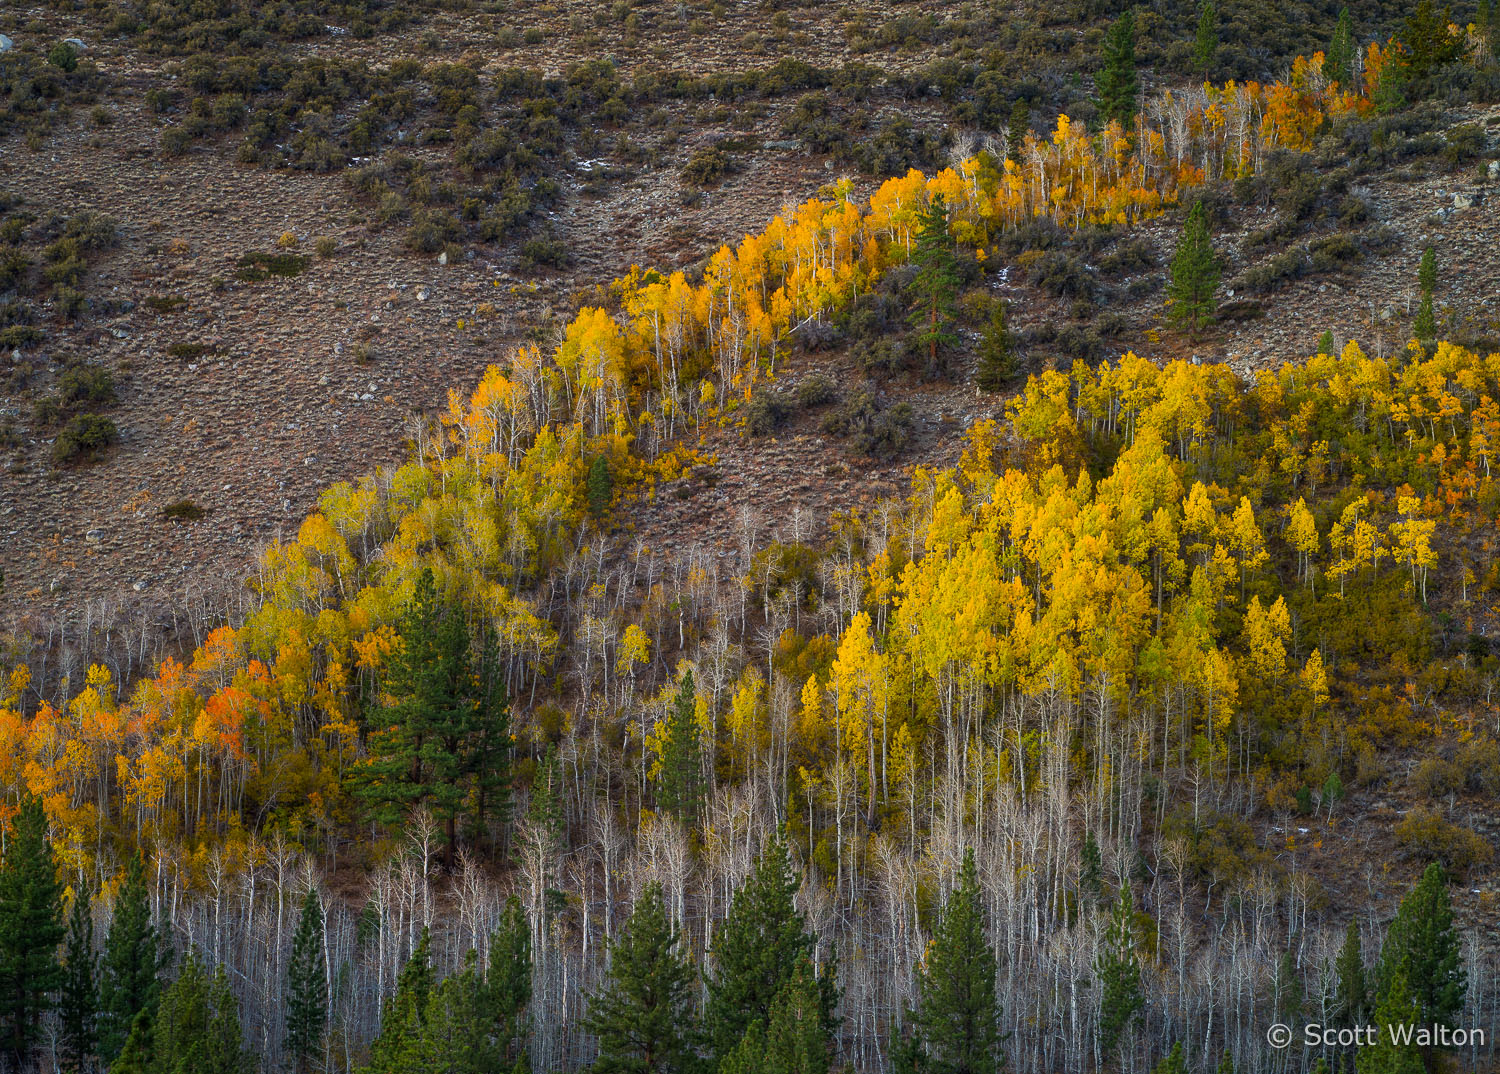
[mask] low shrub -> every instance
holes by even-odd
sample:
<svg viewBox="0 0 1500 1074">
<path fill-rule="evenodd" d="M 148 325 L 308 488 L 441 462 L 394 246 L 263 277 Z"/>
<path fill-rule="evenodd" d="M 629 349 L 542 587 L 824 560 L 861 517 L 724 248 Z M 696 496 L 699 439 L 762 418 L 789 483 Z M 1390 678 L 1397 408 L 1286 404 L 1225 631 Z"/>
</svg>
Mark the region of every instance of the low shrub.
<svg viewBox="0 0 1500 1074">
<path fill-rule="evenodd" d="M 113 420 L 90 412 L 72 417 L 59 433 L 53 445 L 53 459 L 61 463 L 97 461 L 102 458 L 107 449 L 118 440 L 118 431 Z"/>
</svg>

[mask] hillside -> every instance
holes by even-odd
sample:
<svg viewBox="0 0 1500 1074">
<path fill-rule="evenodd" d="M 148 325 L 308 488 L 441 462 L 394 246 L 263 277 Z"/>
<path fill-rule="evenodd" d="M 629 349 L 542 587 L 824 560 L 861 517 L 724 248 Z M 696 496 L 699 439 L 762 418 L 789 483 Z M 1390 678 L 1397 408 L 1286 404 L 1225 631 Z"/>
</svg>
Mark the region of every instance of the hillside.
<svg viewBox="0 0 1500 1074">
<path fill-rule="evenodd" d="M 1494 1041 L 1469 1035 L 1438 1048 L 1302 1046 L 1301 1027 L 1396 1022 L 1487 1027 L 1497 1002 L 1496 485 L 1489 462 L 1500 424 L 1500 13 L 1386 5 L 1012 9 L 920 5 L 563 5 L 115 4 L 0 12 L 0 339 L 4 339 L 0 729 L 0 997 L 5 1069 L 168 1070 L 207 1054 L 221 1070 L 827 1071 L 1494 1069 Z"/>
</svg>

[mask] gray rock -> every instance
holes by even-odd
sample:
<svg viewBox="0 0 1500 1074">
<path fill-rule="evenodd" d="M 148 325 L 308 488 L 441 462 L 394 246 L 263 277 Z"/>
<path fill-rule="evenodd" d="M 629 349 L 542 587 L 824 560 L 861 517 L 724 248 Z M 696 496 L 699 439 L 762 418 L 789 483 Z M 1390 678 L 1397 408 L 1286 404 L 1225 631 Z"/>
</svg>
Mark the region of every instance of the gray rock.
<svg viewBox="0 0 1500 1074">
<path fill-rule="evenodd" d="M 1473 195 L 1458 192 L 1453 193 L 1453 208 L 1457 210 L 1462 210 L 1472 208 L 1475 203 L 1475 199 Z"/>
<path fill-rule="evenodd" d="M 1500 181 L 1500 160 L 1489 162 L 1488 169 L 1488 178 L 1492 181 Z"/>
<path fill-rule="evenodd" d="M 11 38 L 3 34 L 0 34 L 0 54 L 8 51 L 12 48 L 14 44 Z"/>
<path fill-rule="evenodd" d="M 88 46 L 80 39 L 76 37 L 63 38 L 63 43 L 70 45 L 76 50 L 82 52 L 88 50 Z"/>
<path fill-rule="evenodd" d="M 132 589 L 136 592 L 143 592 L 147 587 L 148 583 L 146 579 L 137 579 L 132 585 Z"/>
<path fill-rule="evenodd" d="M 85 536 L 87 542 L 96 543 L 103 539 L 103 530 L 95 528 L 88 531 Z"/>
</svg>

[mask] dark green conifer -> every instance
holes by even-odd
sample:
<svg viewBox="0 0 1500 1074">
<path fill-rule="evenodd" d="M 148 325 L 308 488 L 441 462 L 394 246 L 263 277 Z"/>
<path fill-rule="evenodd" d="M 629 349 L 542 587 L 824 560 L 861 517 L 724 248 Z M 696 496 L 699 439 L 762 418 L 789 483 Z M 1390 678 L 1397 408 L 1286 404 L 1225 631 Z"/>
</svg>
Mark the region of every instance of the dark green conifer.
<svg viewBox="0 0 1500 1074">
<path fill-rule="evenodd" d="M 97 1024 L 99 1001 L 97 978 L 97 956 L 94 944 L 89 897 L 81 891 L 75 891 L 69 918 L 63 969 L 64 977 L 58 1000 L 59 1055 L 63 1068 L 73 1074 L 85 1074 L 93 1068 L 97 1049 Z"/>
<path fill-rule="evenodd" d="M 99 1059 L 108 1067 L 122 1051 L 140 1012 L 147 1012 L 145 1032 L 152 1033 L 161 989 L 160 976 L 171 956 L 152 922 L 142 859 L 138 855 L 129 861 L 124 881 L 117 893 L 111 922 L 102 952 L 100 981 L 99 1034 Z"/>
<path fill-rule="evenodd" d="M 991 303 L 990 320 L 983 333 L 979 349 L 979 359 L 976 381 L 981 389 L 990 392 L 1001 391 L 1015 381 L 1018 370 L 1013 338 L 1008 326 L 1008 304 L 1002 300 L 996 300 Z"/>
<path fill-rule="evenodd" d="M 1386 1003 L 1398 973 L 1416 1008 L 1419 1023 L 1453 1026 L 1463 1009 L 1467 981 L 1443 869 L 1433 862 L 1400 905 L 1388 931 L 1375 972 L 1375 991 L 1377 1006 Z"/>
<path fill-rule="evenodd" d="M 48 837 L 48 822 L 40 800 L 29 794 L 22 799 L 20 812 L 14 817 L 0 870 L 0 1050 L 9 1060 L 9 1069 L 18 1070 L 26 1066 L 40 1036 L 42 1015 L 50 1010 L 65 978 L 57 956 L 64 934 L 61 906 L 62 890 Z"/>
<path fill-rule="evenodd" d="M 912 1019 L 925 1051 L 925 1067 L 934 1074 L 995 1074 L 1005 1066 L 1005 1056 L 1001 1050 L 1000 1009 L 995 990 L 996 959 L 988 937 L 973 851 L 965 854 L 958 885 L 951 895 L 937 923 L 924 967 L 918 973 L 918 1004 Z"/>
<path fill-rule="evenodd" d="M 285 1014 L 285 1047 L 297 1074 L 306 1074 L 319 1053 L 328 1019 L 328 996 L 323 954 L 323 923 L 321 903 L 316 887 L 310 885 L 303 899 L 288 968 L 283 1007 Z"/>
<path fill-rule="evenodd" d="M 704 1019 L 708 1042 L 714 1055 L 721 1058 L 733 1051 L 752 1025 L 758 1024 L 763 1032 L 769 1024 L 772 1005 L 801 961 L 812 962 L 816 942 L 793 901 L 800 882 L 784 842 L 777 837 L 767 844 L 743 886 L 734 895 L 727 917 L 715 934 L 711 954 L 713 969 L 707 980 L 707 1000 Z M 835 1009 L 838 998 L 831 959 L 818 977 L 821 1015 L 830 1034 L 836 1027 Z"/>
<path fill-rule="evenodd" d="M 952 326 L 955 299 L 959 284 L 953 237 L 949 229 L 946 204 L 942 195 L 935 195 L 918 216 L 915 225 L 915 239 L 911 260 L 916 270 L 910 286 L 914 299 L 909 321 L 916 330 L 916 340 L 927 353 L 927 376 L 934 376 L 942 369 L 940 355 L 958 344 Z"/>
<path fill-rule="evenodd" d="M 1107 1060 L 1113 1059 L 1126 1034 L 1135 1023 L 1145 1005 L 1135 930 L 1135 913 L 1132 894 L 1128 885 L 1122 885 L 1103 938 L 1103 944 L 1095 963 L 1095 971 L 1101 992 L 1100 1048 Z"/>
<path fill-rule="evenodd" d="M 1341 89 L 1347 92 L 1353 88 L 1354 40 L 1349 10 L 1346 6 L 1341 8 L 1337 23 L 1326 52 L 1323 69 L 1325 77 L 1338 84 Z"/>
<path fill-rule="evenodd" d="M 675 816 L 688 829 L 696 824 L 702 798 L 702 756 L 696 710 L 695 685 L 691 669 L 685 672 L 667 719 L 666 737 L 663 749 L 660 777 L 661 783 L 660 800 L 663 811 Z"/>
<path fill-rule="evenodd" d="M 1216 294 L 1220 280 L 1220 266 L 1213 247 L 1203 202 L 1198 201 L 1190 211 L 1170 266 L 1167 290 L 1169 320 L 1195 335 L 1213 322 L 1216 305 Z"/>
<path fill-rule="evenodd" d="M 609 948 L 609 969 L 601 989 L 591 998 L 585 1027 L 599 1037 L 599 1054 L 593 1070 L 598 1074 L 687 1074 L 697 1065 L 692 1046 L 695 1030 L 692 1009 L 693 973 L 678 949 L 679 935 L 666 914 L 659 886 L 651 885 L 638 900 L 624 928 Z"/>
<path fill-rule="evenodd" d="M 1219 44 L 1218 12 L 1214 0 L 1200 0 L 1194 47 L 1194 60 L 1197 71 L 1201 74 L 1206 73 L 1217 55 Z"/>
<path fill-rule="evenodd" d="M 1106 34 L 1103 46 L 1103 68 L 1096 77 L 1096 89 L 1101 119 L 1105 122 L 1115 120 L 1128 131 L 1133 128 L 1138 90 L 1135 50 L 1135 8 L 1129 8 L 1117 18 Z"/>
</svg>

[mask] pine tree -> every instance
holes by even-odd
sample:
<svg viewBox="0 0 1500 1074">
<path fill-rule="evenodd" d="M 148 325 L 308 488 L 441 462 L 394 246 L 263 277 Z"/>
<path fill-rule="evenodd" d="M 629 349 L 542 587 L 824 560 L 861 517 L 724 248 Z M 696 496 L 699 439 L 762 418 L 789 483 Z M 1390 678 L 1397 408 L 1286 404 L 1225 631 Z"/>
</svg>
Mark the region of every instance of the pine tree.
<svg viewBox="0 0 1500 1074">
<path fill-rule="evenodd" d="M 502 913 L 500 922 L 491 938 L 488 970 L 485 979 L 485 999 L 496 1020 L 497 1059 L 494 1068 L 507 1070 L 526 1068 L 525 1056 L 526 1018 L 532 992 L 531 927 L 521 903 L 515 896 L 510 896 Z"/>
<path fill-rule="evenodd" d="M 991 317 L 981 339 L 979 350 L 979 361 L 976 379 L 978 385 L 983 391 L 994 392 L 1003 390 L 1015 380 L 1017 373 L 1017 364 L 1012 335 L 1008 327 L 1008 305 L 1003 299 L 991 302 Z"/>
<path fill-rule="evenodd" d="M 511 804 L 513 744 L 509 695 L 505 683 L 505 667 L 495 632 L 487 627 L 482 630 L 478 674 L 478 722 L 470 737 L 465 764 L 466 777 L 471 784 L 473 800 L 466 831 L 472 839 L 486 838 L 493 847 L 495 829 L 504 829 L 510 820 Z"/>
<path fill-rule="evenodd" d="M 1194 335 L 1212 323 L 1216 306 L 1216 293 L 1220 280 L 1220 267 L 1213 249 L 1203 202 L 1198 201 L 1190 211 L 1170 266 L 1170 276 L 1167 288 L 1169 320 L 1180 327 L 1185 327 Z"/>
<path fill-rule="evenodd" d="M 441 1071 L 445 1074 L 492 1074 L 505 1069 L 500 1058 L 501 1043 L 496 1034 L 496 1012 L 489 1007 L 476 953 L 470 948 L 460 970 L 446 978 L 431 991 L 417 1051 L 425 1071 Z"/>
<path fill-rule="evenodd" d="M 1013 103 L 1007 128 L 1006 141 L 1007 158 L 1018 165 L 1022 163 L 1021 154 L 1026 136 L 1030 129 L 1030 107 L 1024 99 L 1019 98 Z"/>
<path fill-rule="evenodd" d="M 1103 68 L 1096 77 L 1096 88 L 1101 118 L 1106 123 L 1112 120 L 1118 121 L 1125 130 L 1130 130 L 1134 122 L 1138 89 L 1135 50 L 1135 13 L 1132 7 L 1119 16 L 1106 34 L 1103 46 Z"/>
<path fill-rule="evenodd" d="M 153 1059 L 153 1018 L 151 1009 L 141 1009 L 132 1020 L 124 1043 L 116 1058 L 108 1066 L 108 1074 L 154 1074 Z"/>
<path fill-rule="evenodd" d="M 1194 48 L 1194 60 L 1196 69 L 1200 74 L 1206 72 L 1217 55 L 1219 44 L 1218 12 L 1213 0 L 1200 0 Z"/>
<path fill-rule="evenodd" d="M 1416 10 L 1405 20 L 1405 31 L 1402 37 L 1405 48 L 1402 54 L 1404 71 L 1407 79 L 1422 79 L 1436 69 L 1459 58 L 1462 40 L 1451 35 L 1447 30 L 1452 18 L 1447 8 L 1439 12 L 1430 0 L 1420 0 Z"/>
<path fill-rule="evenodd" d="M 1337 977 L 1336 990 L 1336 1013 L 1340 1025 L 1350 1026 L 1363 1024 L 1367 1011 L 1367 986 L 1358 921 L 1352 918 L 1346 928 L 1345 941 L 1335 965 Z"/>
<path fill-rule="evenodd" d="M 1081 892 L 1091 897 L 1097 905 L 1102 905 L 1104 898 L 1103 875 L 1103 862 L 1101 850 L 1092 832 L 1088 831 L 1085 835 L 1080 854 L 1081 861 L 1080 870 L 1080 884 Z"/>
<path fill-rule="evenodd" d="M 1236 1070 L 1232 1054 L 1227 1047 L 1222 1056 L 1217 1069 L 1216 1074 L 1236 1074 Z"/>
<path fill-rule="evenodd" d="M 1319 339 L 1316 353 L 1320 356 L 1332 356 L 1335 352 L 1335 342 L 1331 330 L 1326 330 Z"/>
<path fill-rule="evenodd" d="M 1425 247 L 1419 266 L 1418 280 L 1420 289 L 1426 293 L 1432 293 L 1435 289 L 1437 281 L 1437 268 L 1435 250 L 1432 246 Z"/>
<path fill-rule="evenodd" d="M 424 568 L 402 621 L 401 646 L 391 655 L 383 688 L 390 702 L 377 706 L 370 714 L 369 758 L 354 772 L 354 793 L 369 804 L 371 818 L 386 825 L 398 823 L 413 806 L 426 805 L 445 824 L 445 866 L 451 869 L 456 853 L 458 819 L 469 797 L 470 751 L 483 719 L 467 624 L 459 608 L 439 598 L 432 570 Z"/>
<path fill-rule="evenodd" d="M 1174 1042 L 1170 1051 L 1153 1069 L 1153 1074 L 1185 1074 L 1186 1066 L 1180 1042 Z"/>
<path fill-rule="evenodd" d="M 966 852 L 958 883 L 936 926 L 924 968 L 919 972 L 917 1008 L 913 1020 L 925 1048 L 927 1067 L 936 1074 L 994 1074 L 1004 1066 L 1005 1058 L 1001 1050 L 1000 1010 L 995 991 L 996 959 L 987 935 L 973 849 Z"/>
<path fill-rule="evenodd" d="M 1372 1023 L 1376 1028 L 1373 1044 L 1356 1049 L 1356 1074 L 1423 1074 L 1425 1067 L 1418 1047 L 1413 1043 L 1403 1043 L 1389 1032 L 1388 1026 L 1412 1025 L 1422 1021 L 1420 1005 L 1409 989 L 1404 964 L 1398 963 L 1391 968 L 1383 992 L 1372 1017 Z"/>
<path fill-rule="evenodd" d="M 60 1057 L 63 1068 L 75 1074 L 83 1074 L 92 1069 L 97 1049 L 97 1024 L 99 1001 L 97 982 L 97 955 L 95 950 L 89 898 L 82 891 L 75 891 L 65 946 L 64 977 L 59 994 L 58 1010 Z"/>
<path fill-rule="evenodd" d="M 146 1031 L 151 1033 L 160 996 L 160 975 L 171 956 L 152 923 L 142 861 L 137 855 L 130 860 L 124 881 L 116 897 L 112 921 L 105 942 L 101 965 L 99 1018 L 99 1059 L 109 1067 L 124 1047 L 139 1012 L 148 1012 Z"/>
<path fill-rule="evenodd" d="M 525 1067 L 526 1011 L 531 1003 L 531 922 L 527 921 L 519 899 L 511 895 L 499 917 L 499 925 L 489 940 L 489 971 L 484 978 L 484 995 L 499 1024 L 496 1034 L 499 1050 L 498 1067 L 507 1070 Z"/>
<path fill-rule="evenodd" d="M 294 935 L 283 1003 L 285 1014 L 285 1047 L 298 1074 L 305 1074 L 320 1050 L 328 1018 L 328 997 L 323 955 L 323 924 L 321 903 L 315 886 L 309 886 L 303 900 L 297 928 Z"/>
<path fill-rule="evenodd" d="M 772 1004 L 801 960 L 812 961 L 816 942 L 793 903 L 800 882 L 784 842 L 777 837 L 767 843 L 749 877 L 734 896 L 725 920 L 715 934 L 711 953 L 714 970 L 707 980 L 707 1000 L 704 1017 L 707 1039 L 714 1055 L 721 1058 L 733 1051 L 752 1024 L 768 1027 Z M 831 1033 L 838 1025 L 834 1012 L 838 999 L 832 959 L 818 977 L 822 1015 L 826 1029 Z"/>
<path fill-rule="evenodd" d="M 1349 91 L 1353 86 L 1354 40 L 1349 10 L 1346 5 L 1340 11 L 1336 25 L 1325 55 L 1323 71 L 1326 78 L 1337 83 L 1342 90 Z"/>
<path fill-rule="evenodd" d="M 221 968 L 210 978 L 195 952 L 188 951 L 177 977 L 162 995 L 153 1030 L 151 1069 L 155 1074 L 244 1074 L 253 1066 L 244 1050 L 236 1003 Z"/>
<path fill-rule="evenodd" d="M 1296 1025 L 1301 1019 L 1304 1006 L 1305 994 L 1293 951 L 1289 948 L 1283 954 L 1277 965 L 1275 979 L 1276 1014 L 1278 1023 Z"/>
<path fill-rule="evenodd" d="M 596 519 L 602 518 L 608 508 L 612 494 L 612 479 L 607 459 L 602 454 L 596 456 L 590 464 L 586 479 L 586 492 L 590 513 Z"/>
<path fill-rule="evenodd" d="M 693 674 L 689 668 L 685 673 L 669 714 L 661 765 L 661 781 L 660 802 L 663 810 L 673 815 L 688 828 L 695 826 L 702 799 L 702 759 L 696 709 L 696 698 Z"/>
<path fill-rule="evenodd" d="M 1377 1004 L 1386 1003 L 1397 975 L 1401 975 L 1422 1023 L 1452 1025 L 1463 1008 L 1467 982 L 1443 869 L 1433 862 L 1400 905 L 1383 944 L 1375 975 Z"/>
<path fill-rule="evenodd" d="M 821 1013 L 821 987 L 810 963 L 804 959 L 799 963 L 773 1003 L 769 1024 L 763 1030 L 760 1023 L 753 1023 L 738 1045 L 720 1065 L 720 1074 L 827 1074 L 830 1064 L 831 1039 Z"/>
<path fill-rule="evenodd" d="M 1100 984 L 1101 1010 L 1099 1027 L 1101 1052 L 1107 1060 L 1113 1058 L 1127 1031 L 1132 1027 L 1144 1006 L 1139 958 L 1136 948 L 1133 896 L 1128 885 L 1122 885 L 1103 938 L 1103 944 L 1095 964 L 1095 972 Z"/>
<path fill-rule="evenodd" d="M 363 1068 L 364 1074 L 430 1074 L 421 1054 L 424 1044 L 423 1034 L 433 985 L 431 968 L 429 963 L 430 935 L 425 927 L 414 950 L 398 976 L 396 993 L 384 1003 L 379 1031 L 371 1046 L 369 1064 Z"/>
<path fill-rule="evenodd" d="M 1430 343 L 1437 334 L 1433 301 L 1433 293 L 1429 290 L 1422 290 L 1418 311 L 1413 322 L 1413 337 L 1424 343 Z"/>
<path fill-rule="evenodd" d="M 664 909 L 659 886 L 651 885 L 636 904 L 622 932 L 609 947 L 609 968 L 601 990 L 590 999 L 586 1028 L 599 1037 L 599 1054 L 594 1067 L 596 1074 L 684 1074 L 696 1065 L 691 1044 L 694 1034 L 692 1010 L 693 973 L 678 949 L 679 937 Z"/>
<path fill-rule="evenodd" d="M 42 1015 L 52 1008 L 54 994 L 66 980 L 56 955 L 64 934 L 60 902 L 62 891 L 48 838 L 48 822 L 40 800 L 29 795 L 22 799 L 20 812 L 14 817 L 0 870 L 0 1049 L 8 1057 L 10 1069 L 23 1069 L 40 1035 Z"/>
<path fill-rule="evenodd" d="M 935 195 L 917 217 L 915 240 L 911 260 L 917 269 L 910 286 L 915 298 L 908 322 L 917 330 L 916 339 L 928 353 L 927 376 L 937 375 L 941 368 L 939 353 L 955 346 L 958 341 L 951 326 L 959 283 L 953 240 L 948 224 L 946 203 L 942 195 Z"/>
</svg>

